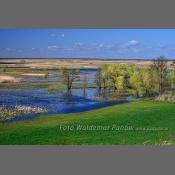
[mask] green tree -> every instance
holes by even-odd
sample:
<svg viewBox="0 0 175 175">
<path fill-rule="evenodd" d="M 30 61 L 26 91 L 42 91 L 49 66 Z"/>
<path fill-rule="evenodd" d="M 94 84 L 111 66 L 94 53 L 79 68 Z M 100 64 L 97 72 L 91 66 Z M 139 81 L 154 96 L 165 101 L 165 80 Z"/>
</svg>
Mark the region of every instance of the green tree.
<svg viewBox="0 0 175 175">
<path fill-rule="evenodd" d="M 168 78 L 171 83 L 171 88 L 175 88 L 175 68 L 169 72 L 168 77 Z"/>
<path fill-rule="evenodd" d="M 123 90 L 125 86 L 126 87 L 127 71 L 126 66 L 122 64 L 115 64 L 113 65 L 108 66 L 108 72 L 109 82 L 110 86 L 114 88 L 114 90 L 119 90 L 120 88 L 120 91 L 123 86 Z"/>
<path fill-rule="evenodd" d="M 128 77 L 132 76 L 137 69 L 137 66 L 134 64 L 130 65 L 127 66 L 127 71 Z"/>
<path fill-rule="evenodd" d="M 117 89 L 119 93 L 123 93 L 126 89 L 125 77 L 123 76 L 119 76 L 115 79 L 117 80 L 115 86 Z"/>
<path fill-rule="evenodd" d="M 135 96 L 136 95 L 138 97 L 143 94 L 143 81 L 141 73 L 138 69 L 137 72 L 136 70 L 130 78 L 130 84 L 133 90 Z"/>
<path fill-rule="evenodd" d="M 141 77 L 142 75 L 143 85 L 143 92 L 144 90 L 143 95 L 148 96 L 150 96 L 154 91 L 154 81 L 152 76 L 152 72 L 151 69 L 147 68 L 149 69 L 146 69 L 142 70 Z"/>
</svg>

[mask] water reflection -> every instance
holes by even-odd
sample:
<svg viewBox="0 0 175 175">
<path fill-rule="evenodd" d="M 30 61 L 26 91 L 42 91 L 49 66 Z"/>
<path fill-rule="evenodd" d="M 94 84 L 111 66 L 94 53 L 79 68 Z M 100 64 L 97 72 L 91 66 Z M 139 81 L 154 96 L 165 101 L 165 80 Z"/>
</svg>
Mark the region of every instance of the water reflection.
<svg viewBox="0 0 175 175">
<path fill-rule="evenodd" d="M 53 90 L 49 90 L 48 88 L 28 89 L 15 89 L 1 90 L 0 93 L 0 105 L 27 105 L 37 107 L 45 108 L 47 109 L 49 114 L 55 114 L 72 113 L 85 111 L 94 109 L 111 105 L 115 104 L 122 103 L 113 98 L 113 94 L 110 89 L 98 88 L 87 87 L 87 83 L 92 82 L 90 83 L 94 82 L 94 78 L 88 79 L 87 76 L 94 76 L 96 72 L 92 71 L 87 72 L 83 71 L 82 73 L 83 81 L 83 86 L 80 88 L 75 87 L 70 90 L 68 90 L 65 88 L 57 88 Z M 36 115 L 29 115 L 21 116 L 15 119 L 13 119 L 13 121 L 24 120 L 40 116 L 35 114 Z M 59 80 L 57 76 L 53 75 L 51 76 L 50 76 L 48 81 L 50 81 L 57 78 L 55 82 Z M 38 79 L 40 78 L 35 78 L 35 81 L 39 81 Z"/>
</svg>

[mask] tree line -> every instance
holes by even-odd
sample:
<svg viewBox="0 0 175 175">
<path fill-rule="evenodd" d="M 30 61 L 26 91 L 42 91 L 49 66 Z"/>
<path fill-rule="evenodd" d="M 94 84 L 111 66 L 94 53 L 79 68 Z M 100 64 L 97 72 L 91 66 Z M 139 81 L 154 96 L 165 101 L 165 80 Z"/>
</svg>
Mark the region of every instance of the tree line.
<svg viewBox="0 0 175 175">
<path fill-rule="evenodd" d="M 108 89 L 112 89 L 120 94 L 129 93 L 131 93 L 138 97 L 139 96 L 150 96 L 163 93 L 166 89 L 171 88 L 172 90 L 175 86 L 175 68 L 169 71 L 167 63 L 166 58 L 161 56 L 156 59 L 153 60 L 151 65 L 145 68 L 134 65 L 117 64 L 107 65 L 103 65 L 102 67 L 98 68 L 96 76 L 96 83 L 98 87 L 99 88 Z"/>
<path fill-rule="evenodd" d="M 162 93 L 167 89 L 174 89 L 175 87 L 175 68 L 171 69 L 173 70 L 168 69 L 166 58 L 161 56 L 153 60 L 151 65 L 143 67 L 135 66 L 137 65 L 114 64 L 106 64 L 97 69 L 97 72 L 95 78 L 95 82 L 96 86 L 100 89 L 106 89 L 114 91 L 114 93 L 123 94 L 132 94 L 138 97 L 141 96 L 150 96 L 157 95 Z M 78 69 L 73 69 L 61 68 L 59 70 L 61 74 L 62 83 L 66 86 L 69 91 L 72 88 L 73 82 L 80 79 L 80 70 Z M 81 82 L 87 84 L 87 79 Z M 88 85 L 84 85 L 85 88 Z"/>
</svg>

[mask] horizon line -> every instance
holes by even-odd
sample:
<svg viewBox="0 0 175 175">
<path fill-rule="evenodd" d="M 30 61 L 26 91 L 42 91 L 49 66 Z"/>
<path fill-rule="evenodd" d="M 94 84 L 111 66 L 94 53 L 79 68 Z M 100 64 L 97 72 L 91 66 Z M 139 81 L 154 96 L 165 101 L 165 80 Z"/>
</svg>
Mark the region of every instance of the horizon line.
<svg viewBox="0 0 175 175">
<path fill-rule="evenodd" d="M 70 59 L 85 60 L 120 60 L 118 61 L 123 60 L 137 60 L 144 61 L 153 60 L 159 57 L 153 58 L 89 58 L 83 57 L 79 58 L 78 56 L 78 58 L 74 57 L 49 57 L 51 58 L 47 57 L 42 57 L 44 58 L 40 57 L 36 58 L 38 57 L 22 57 L 24 58 L 20 57 L 22 58 L 16 57 L 17 58 L 11 57 L 13 58 L 9 57 L 6 57 L 8 58 L 0 58 L 1 59 Z M 175 58 L 166 58 L 166 57 L 164 58 L 168 61 L 175 61 Z"/>
</svg>

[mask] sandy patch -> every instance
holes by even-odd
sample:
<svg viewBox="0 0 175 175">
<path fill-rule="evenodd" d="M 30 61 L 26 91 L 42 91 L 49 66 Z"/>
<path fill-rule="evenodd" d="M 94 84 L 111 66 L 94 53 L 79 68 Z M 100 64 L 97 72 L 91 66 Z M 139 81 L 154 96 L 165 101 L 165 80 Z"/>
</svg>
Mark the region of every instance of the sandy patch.
<svg viewBox="0 0 175 175">
<path fill-rule="evenodd" d="M 10 76 L 2 75 L 0 75 L 0 83 L 18 83 L 22 80 L 21 79 Z"/>
</svg>

